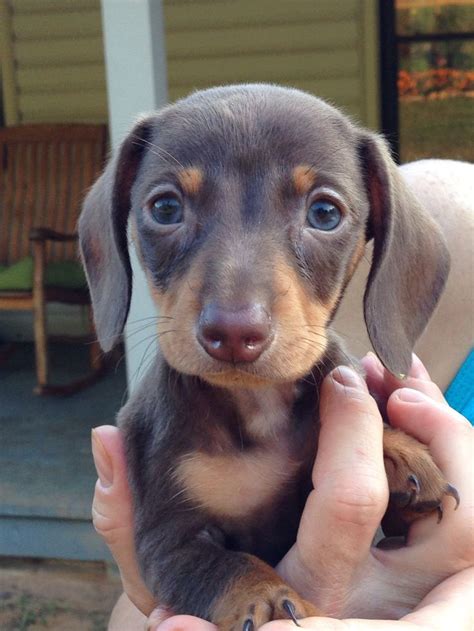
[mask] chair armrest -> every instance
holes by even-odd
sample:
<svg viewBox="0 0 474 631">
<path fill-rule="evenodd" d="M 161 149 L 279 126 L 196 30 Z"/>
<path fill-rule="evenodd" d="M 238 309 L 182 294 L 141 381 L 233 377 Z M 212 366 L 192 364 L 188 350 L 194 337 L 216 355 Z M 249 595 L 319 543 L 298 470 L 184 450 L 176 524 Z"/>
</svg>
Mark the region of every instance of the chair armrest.
<svg viewBox="0 0 474 631">
<path fill-rule="evenodd" d="M 75 241 L 79 238 L 77 234 L 71 234 L 61 233 L 54 230 L 47 228 L 39 227 L 37 228 L 31 228 L 29 235 L 29 239 L 32 241 L 45 241 L 49 240 L 65 242 Z"/>
</svg>

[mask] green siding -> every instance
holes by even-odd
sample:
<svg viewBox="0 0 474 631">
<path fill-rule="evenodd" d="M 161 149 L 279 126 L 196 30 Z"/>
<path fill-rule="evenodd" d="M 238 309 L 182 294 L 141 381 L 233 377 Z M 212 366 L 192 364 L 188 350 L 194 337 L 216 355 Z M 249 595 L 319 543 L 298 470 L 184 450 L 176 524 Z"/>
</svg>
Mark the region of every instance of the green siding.
<svg viewBox="0 0 474 631">
<path fill-rule="evenodd" d="M 3 7 L 3 15 L 8 15 L 9 27 L 2 32 L 2 40 L 8 39 L 8 46 L 11 54 L 13 71 L 4 81 L 5 102 L 11 104 L 6 109 L 6 124 L 38 122 L 107 122 L 107 106 L 103 47 L 101 23 L 100 0 L 0 0 Z"/>
<path fill-rule="evenodd" d="M 301 88 L 329 100 L 368 125 L 377 127 L 379 115 L 377 29 L 377 1 L 371 0 L 164 0 L 170 100 L 175 100 L 196 89 L 235 82 L 267 81 Z M 7 123 L 22 122 L 104 121 L 108 120 L 100 8 L 100 0 L 0 0 L 2 7 L 2 62 Z"/>
<path fill-rule="evenodd" d="M 227 0 L 165 0 L 166 42 L 168 57 L 168 75 L 170 100 L 180 98 L 193 90 L 217 84 L 252 81 L 269 81 L 301 88 L 329 100 L 368 125 L 378 127 L 377 26 L 377 0 Z"/>
</svg>

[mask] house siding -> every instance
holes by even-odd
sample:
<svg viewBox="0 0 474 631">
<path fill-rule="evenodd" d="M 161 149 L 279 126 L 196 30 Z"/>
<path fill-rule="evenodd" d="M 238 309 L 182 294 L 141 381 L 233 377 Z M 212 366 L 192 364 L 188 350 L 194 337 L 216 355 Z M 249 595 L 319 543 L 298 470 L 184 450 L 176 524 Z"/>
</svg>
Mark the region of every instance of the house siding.
<svg viewBox="0 0 474 631">
<path fill-rule="evenodd" d="M 263 81 L 293 86 L 326 98 L 365 124 L 378 128 L 379 120 L 377 18 L 377 0 L 167 0 L 164 4 L 170 101 L 182 97 L 194 90 L 224 83 Z M 107 105 L 100 7 L 100 0 L 0 0 L 2 11 L 2 65 L 7 125 L 22 122 L 103 122 L 107 120 Z"/>
<path fill-rule="evenodd" d="M 100 0 L 0 0 L 2 25 L 2 61 L 6 124 L 46 122 L 107 122 L 107 105 L 100 5 Z"/>
<path fill-rule="evenodd" d="M 378 126 L 378 98 L 377 3 L 373 0 L 291 0 L 282 1 L 268 0 L 175 0 L 164 3 L 169 77 L 169 92 L 171 101 L 181 97 L 193 90 L 217 84 L 253 81 L 273 82 L 300 88 L 327 99 L 364 123 L 374 127 Z"/>
</svg>

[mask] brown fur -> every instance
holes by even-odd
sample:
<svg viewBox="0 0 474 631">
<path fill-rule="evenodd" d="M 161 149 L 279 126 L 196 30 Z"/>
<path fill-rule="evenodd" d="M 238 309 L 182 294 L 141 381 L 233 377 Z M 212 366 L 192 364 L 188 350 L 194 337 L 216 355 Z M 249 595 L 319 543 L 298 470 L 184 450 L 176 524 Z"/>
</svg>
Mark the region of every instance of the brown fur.
<svg viewBox="0 0 474 631">
<path fill-rule="evenodd" d="M 241 629 L 247 619 L 252 620 L 256 629 L 271 620 L 282 619 L 288 617 L 288 612 L 284 607 L 284 602 L 289 600 L 293 604 L 296 618 L 302 618 L 321 615 L 320 611 L 313 605 L 300 597 L 284 583 L 277 573 L 257 559 L 251 558 L 251 570 L 234 582 L 213 607 L 213 617 L 219 629 Z M 252 604 L 248 605 L 248 596 L 251 592 L 254 597 Z"/>
<path fill-rule="evenodd" d="M 299 462 L 294 462 L 283 446 L 275 444 L 267 449 L 256 450 L 253 454 L 237 453 L 210 454 L 203 452 L 197 452 L 183 456 L 176 468 L 175 474 L 188 495 L 197 505 L 205 507 L 213 516 L 231 518 L 251 518 L 254 512 L 271 503 L 275 496 L 294 474 L 296 468 L 300 466 Z"/>
<path fill-rule="evenodd" d="M 197 196 L 201 188 L 203 180 L 203 172 L 198 168 L 195 167 L 191 168 L 184 169 L 178 173 L 178 178 L 181 185 L 186 194 L 190 196 Z"/>
<path fill-rule="evenodd" d="M 297 194 L 303 196 L 308 194 L 315 185 L 317 178 L 317 172 L 311 165 L 299 165 L 293 169 L 292 176 L 293 183 Z"/>
</svg>

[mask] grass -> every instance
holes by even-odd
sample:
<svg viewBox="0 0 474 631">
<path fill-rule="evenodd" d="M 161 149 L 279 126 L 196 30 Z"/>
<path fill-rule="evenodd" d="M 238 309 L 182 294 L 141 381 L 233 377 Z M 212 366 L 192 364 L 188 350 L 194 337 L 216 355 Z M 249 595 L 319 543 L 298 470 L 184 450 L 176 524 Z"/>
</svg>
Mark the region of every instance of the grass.
<svg viewBox="0 0 474 631">
<path fill-rule="evenodd" d="M 467 97 L 452 97 L 447 99 L 416 101 L 400 101 L 400 130 L 401 162 L 407 162 L 424 158 L 446 158 L 469 161 L 474 161 L 474 99 Z"/>
<path fill-rule="evenodd" d="M 13 600 L 4 605 L 4 613 L 8 619 L 3 619 L 1 628 L 5 631 L 29 631 L 30 627 L 48 629 L 56 629 L 57 625 L 55 621 L 58 615 L 65 614 L 70 618 L 77 620 L 82 620 L 84 624 L 84 630 L 91 631 L 105 631 L 107 625 L 108 615 L 98 611 L 93 611 L 87 612 L 52 601 L 42 599 L 29 594 L 23 594 L 18 598 Z"/>
<path fill-rule="evenodd" d="M 33 625 L 41 624 L 46 625 L 50 617 L 56 615 L 59 609 L 56 603 L 47 601 L 40 603 L 28 594 L 22 594 L 16 602 L 8 603 L 7 608 L 14 614 L 8 623 L 7 629 L 13 631 L 27 631 Z"/>
</svg>

